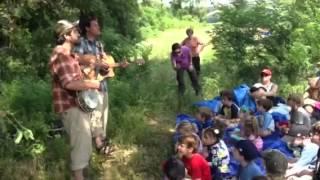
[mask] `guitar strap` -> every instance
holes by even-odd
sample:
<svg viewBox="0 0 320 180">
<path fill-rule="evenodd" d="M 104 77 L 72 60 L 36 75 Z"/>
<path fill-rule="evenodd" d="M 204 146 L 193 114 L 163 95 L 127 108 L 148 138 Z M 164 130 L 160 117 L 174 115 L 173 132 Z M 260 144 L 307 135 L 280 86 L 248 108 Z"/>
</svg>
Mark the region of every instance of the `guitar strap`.
<svg viewBox="0 0 320 180">
<path fill-rule="evenodd" d="M 102 51 L 103 53 L 103 46 L 101 42 L 97 41 L 96 42 L 96 48 L 94 48 L 95 50 L 94 54 L 95 54 L 97 58 L 97 62 L 98 60 L 100 64 L 101 62 L 103 57 L 101 56 L 103 56 Z M 97 80 L 100 70 L 100 66 L 97 66 L 96 69 L 96 78 Z"/>
</svg>

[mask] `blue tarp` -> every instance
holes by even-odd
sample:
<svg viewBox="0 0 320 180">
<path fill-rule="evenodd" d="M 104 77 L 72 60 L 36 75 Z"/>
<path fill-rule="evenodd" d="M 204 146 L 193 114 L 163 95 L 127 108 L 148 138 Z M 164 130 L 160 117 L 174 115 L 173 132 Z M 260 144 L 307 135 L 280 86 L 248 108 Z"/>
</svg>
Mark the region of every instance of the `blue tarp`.
<svg viewBox="0 0 320 180">
<path fill-rule="evenodd" d="M 257 111 L 256 110 L 256 105 L 254 100 L 250 95 L 250 87 L 245 84 L 241 84 L 233 89 L 234 97 L 234 101 L 238 106 L 239 107 L 244 107 L 248 109 L 253 112 Z M 218 96 L 211 100 L 201 101 L 194 103 L 195 106 L 202 107 L 207 107 L 211 109 L 213 113 L 218 113 L 221 106 L 221 98 Z"/>
<path fill-rule="evenodd" d="M 256 105 L 255 100 L 251 97 L 250 92 L 250 87 L 245 84 L 241 84 L 233 89 L 234 95 L 234 100 L 237 105 L 241 108 L 243 107 L 248 109 L 252 112 L 256 112 Z"/>
<path fill-rule="evenodd" d="M 221 102 L 221 98 L 219 97 L 215 97 L 215 98 L 211 100 L 201 101 L 194 103 L 195 106 L 200 107 L 206 107 L 210 109 L 212 109 L 210 110 L 214 113 L 218 113 L 220 109 L 221 105 L 222 107 Z"/>
</svg>

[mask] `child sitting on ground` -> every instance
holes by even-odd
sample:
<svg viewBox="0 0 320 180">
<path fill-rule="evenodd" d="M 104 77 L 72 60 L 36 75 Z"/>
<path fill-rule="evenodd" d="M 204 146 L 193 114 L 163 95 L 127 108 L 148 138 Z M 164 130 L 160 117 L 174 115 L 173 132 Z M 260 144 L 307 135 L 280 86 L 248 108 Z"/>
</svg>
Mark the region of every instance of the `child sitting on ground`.
<svg viewBox="0 0 320 180">
<path fill-rule="evenodd" d="M 261 99 L 265 99 L 266 97 L 264 95 L 267 90 L 263 87 L 256 87 L 254 86 L 250 88 L 250 94 L 252 98 L 256 101 L 260 100 Z"/>
<path fill-rule="evenodd" d="M 196 114 L 197 124 L 198 128 L 197 126 L 199 132 L 197 133 L 201 136 L 203 128 L 204 129 L 209 128 L 213 126 L 212 114 L 211 109 L 204 107 L 200 107 L 199 109 L 198 107 L 198 112 Z"/>
<path fill-rule="evenodd" d="M 308 87 L 306 90 L 306 91 L 303 96 L 304 102 L 304 107 L 311 117 L 315 115 L 314 112 L 315 109 L 319 110 L 320 108 L 320 93 L 319 89 L 320 85 L 320 78 L 318 77 L 311 77 L 309 78 L 308 79 Z"/>
<path fill-rule="evenodd" d="M 254 144 L 249 140 L 241 140 L 236 143 L 234 148 L 233 151 L 233 155 L 236 160 L 240 162 L 240 168 L 238 178 L 240 180 L 249 180 L 253 179 L 254 178 L 252 177 L 264 175 L 263 174 L 258 166 L 254 161 L 255 159 L 259 157 L 259 153 Z"/>
<path fill-rule="evenodd" d="M 311 140 L 308 136 L 308 131 L 302 132 L 295 134 L 293 141 L 293 145 L 302 147 L 302 150 L 300 158 L 292 161 L 292 162 L 288 164 L 288 169 L 286 172 L 286 177 L 295 176 L 299 174 L 300 174 L 300 172 L 304 170 L 309 169 L 309 166 L 314 164 L 316 162 L 318 149 L 319 149 L 319 146 L 311 141 Z"/>
<path fill-rule="evenodd" d="M 268 99 L 261 99 L 257 101 L 257 109 L 260 114 L 261 112 L 261 114 L 258 118 L 259 126 L 260 130 L 259 131 L 259 136 L 264 137 L 271 135 L 275 130 L 275 123 L 273 118 L 270 112 L 268 112 L 272 107 L 272 101 Z"/>
<path fill-rule="evenodd" d="M 254 115 L 253 114 L 248 107 L 242 106 L 240 109 L 239 115 L 240 121 L 248 116 Z"/>
<path fill-rule="evenodd" d="M 288 166 L 288 160 L 287 160 L 285 155 L 282 153 L 280 151 L 271 149 L 272 150 L 267 150 L 263 152 L 262 151 L 262 155 L 266 169 L 267 173 L 267 178 L 268 176 L 269 180 L 284 180 L 285 178 L 285 173 Z"/>
<path fill-rule="evenodd" d="M 316 180 L 320 179 L 320 168 L 319 170 L 320 162 L 320 150 L 319 148 L 317 155 L 317 159 L 315 165 L 316 166 L 310 166 L 309 168 L 302 171 L 294 176 L 289 177 L 292 179 L 296 179 L 305 180 L 312 179 Z M 310 132 L 311 137 L 311 141 L 319 146 L 320 144 L 320 122 L 316 122 L 316 123 L 312 125 L 311 134 Z"/>
<path fill-rule="evenodd" d="M 288 135 L 300 133 L 298 132 L 302 131 L 306 131 L 311 129 L 311 121 L 307 113 L 302 107 L 303 104 L 301 96 L 292 94 L 288 97 L 287 105 L 288 104 L 291 108 L 290 117 L 291 115 L 290 121 Z"/>
<path fill-rule="evenodd" d="M 220 94 L 222 101 L 222 105 L 223 105 L 218 115 L 215 119 L 223 122 L 228 126 L 232 126 L 239 123 L 239 108 L 233 101 L 233 92 L 228 90 L 225 90 L 220 93 Z"/>
<path fill-rule="evenodd" d="M 207 162 L 200 154 L 196 153 L 197 151 L 197 141 L 194 135 L 187 135 L 179 138 L 178 145 L 178 153 L 180 157 L 181 157 L 188 174 L 192 180 L 212 180 L 211 175 L 210 168 Z"/>
<path fill-rule="evenodd" d="M 242 126 L 241 133 L 242 137 L 243 137 L 246 139 L 251 141 L 256 147 L 258 151 L 261 151 L 263 147 L 263 141 L 259 135 L 259 131 L 258 120 L 253 116 L 245 116 L 243 120 L 241 120 L 243 124 Z"/>
<path fill-rule="evenodd" d="M 174 156 L 172 156 L 164 163 L 163 167 L 163 171 L 165 175 L 165 179 L 163 180 L 184 180 L 186 173 L 186 171 L 183 162 L 178 158 Z"/>
<path fill-rule="evenodd" d="M 204 147 L 204 154 L 208 163 L 211 167 L 213 177 L 217 180 L 221 179 L 225 179 L 228 175 L 229 171 L 228 165 L 230 160 L 230 157 L 228 149 L 225 143 L 222 139 L 223 135 L 223 132 L 217 128 L 208 128 L 203 131 L 202 135 L 202 139 Z"/>
<path fill-rule="evenodd" d="M 200 139 L 200 138 L 197 133 L 197 129 L 194 124 L 191 123 L 187 121 L 183 121 L 177 125 L 176 129 L 176 133 L 174 137 L 175 143 L 178 141 L 181 136 L 190 135 L 194 135 L 196 139 L 197 144 L 197 148 L 198 152 L 202 152 L 203 146 L 202 148 L 202 143 Z M 177 145 L 176 143 L 176 148 L 174 149 L 177 149 Z"/>
</svg>

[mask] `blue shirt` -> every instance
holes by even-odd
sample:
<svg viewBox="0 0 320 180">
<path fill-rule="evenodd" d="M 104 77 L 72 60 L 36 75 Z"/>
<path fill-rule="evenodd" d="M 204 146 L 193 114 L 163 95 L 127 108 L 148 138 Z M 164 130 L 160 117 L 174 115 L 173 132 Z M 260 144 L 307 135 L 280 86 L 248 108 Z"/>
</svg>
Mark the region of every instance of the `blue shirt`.
<svg viewBox="0 0 320 180">
<path fill-rule="evenodd" d="M 305 144 L 301 153 L 301 155 L 299 159 L 295 164 L 294 162 L 294 167 L 303 167 L 311 164 L 316 162 L 317 156 L 317 154 L 319 147 L 317 144 L 310 142 L 309 142 Z"/>
<path fill-rule="evenodd" d="M 86 38 L 82 37 L 81 37 L 78 45 L 74 47 L 73 51 L 81 55 L 90 54 L 95 55 L 99 55 L 103 53 L 104 52 L 102 43 L 100 41 L 94 40 L 96 41 L 91 41 Z"/>
<path fill-rule="evenodd" d="M 275 130 L 275 125 L 274 120 L 271 114 L 272 113 L 266 112 L 265 111 L 262 115 L 262 120 L 261 118 L 259 123 L 262 130 L 268 130 L 272 132 L 276 131 Z"/>
<path fill-rule="evenodd" d="M 257 164 L 253 161 L 252 161 L 245 167 L 241 167 L 239 173 L 240 171 L 239 176 L 239 180 L 250 180 L 254 178 L 252 177 L 258 176 L 262 176 L 263 174 Z"/>
</svg>

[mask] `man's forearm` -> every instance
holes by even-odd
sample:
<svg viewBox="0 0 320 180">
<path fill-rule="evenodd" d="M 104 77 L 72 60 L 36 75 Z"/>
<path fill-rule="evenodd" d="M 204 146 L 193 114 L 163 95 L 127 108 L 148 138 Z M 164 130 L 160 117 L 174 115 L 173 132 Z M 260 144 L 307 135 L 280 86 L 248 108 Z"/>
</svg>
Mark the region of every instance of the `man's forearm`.
<svg viewBox="0 0 320 180">
<path fill-rule="evenodd" d="M 65 86 L 66 89 L 71 90 L 79 91 L 80 90 L 95 89 L 99 89 L 100 85 L 100 82 L 98 81 L 85 81 L 80 80 L 76 81 L 73 81 L 69 83 Z"/>
<path fill-rule="evenodd" d="M 80 55 L 79 58 L 79 64 L 84 65 L 95 65 L 95 58 L 91 57 L 92 56 Z"/>
</svg>

